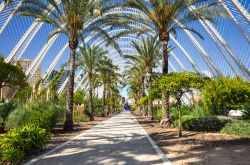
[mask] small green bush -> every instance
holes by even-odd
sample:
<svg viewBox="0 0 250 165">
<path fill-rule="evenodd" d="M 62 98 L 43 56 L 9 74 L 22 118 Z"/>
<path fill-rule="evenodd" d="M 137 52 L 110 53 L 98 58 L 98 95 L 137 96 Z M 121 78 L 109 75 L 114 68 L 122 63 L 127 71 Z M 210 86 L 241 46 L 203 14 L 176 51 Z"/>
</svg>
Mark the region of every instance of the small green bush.
<svg viewBox="0 0 250 165">
<path fill-rule="evenodd" d="M 7 103 L 4 103 L 0 105 L 0 132 L 4 132 L 5 126 L 5 122 L 8 116 L 15 108 L 14 104 L 11 102 Z"/>
<path fill-rule="evenodd" d="M 207 81 L 207 82 L 202 91 L 203 96 L 204 100 L 204 106 L 209 110 L 215 115 L 224 115 L 228 114 L 229 110 L 234 109 L 242 109 L 244 104 L 250 99 L 250 83 L 240 78 L 225 78 L 221 78 L 214 80 Z"/>
<path fill-rule="evenodd" d="M 233 120 L 229 117 L 221 116 L 208 116 L 210 117 L 205 117 L 195 118 L 187 121 L 183 123 L 183 128 L 190 131 L 208 132 L 215 132 L 219 131 L 228 123 L 232 121 Z"/>
<path fill-rule="evenodd" d="M 179 112 L 176 107 L 172 107 L 171 109 L 170 107 L 170 112 L 172 120 L 174 121 L 179 119 Z M 182 114 L 183 116 L 188 115 L 191 113 L 191 109 L 189 107 L 185 106 L 184 106 L 182 107 L 181 108 Z"/>
<path fill-rule="evenodd" d="M 250 102 L 249 102 L 245 104 L 243 114 L 242 119 L 246 120 L 250 120 Z"/>
<path fill-rule="evenodd" d="M 18 162 L 24 158 L 24 156 L 30 154 L 39 150 L 43 148 L 44 144 L 49 140 L 50 135 L 51 134 L 46 131 L 46 129 L 39 128 L 38 126 L 34 125 L 28 125 L 15 129 L 12 130 L 5 135 L 4 135 L 3 139 L 0 140 L 0 158 L 1 162 L 11 163 L 15 163 Z"/>
<path fill-rule="evenodd" d="M 48 129 L 48 130 L 53 128 L 58 121 L 63 119 L 65 114 L 65 109 L 59 105 L 55 103 L 51 102 L 45 102 L 40 100 L 35 102 L 28 105 L 22 105 L 18 107 L 9 115 L 7 120 L 6 125 L 8 129 L 19 128 L 17 127 L 29 124 L 35 124 L 42 128 Z"/>
<path fill-rule="evenodd" d="M 182 120 L 181 118 L 182 124 L 190 120 L 197 118 L 198 117 L 192 116 L 188 115 L 190 116 L 182 116 Z M 173 124 L 174 124 L 174 127 L 178 127 L 179 125 L 179 120 L 177 120 L 179 119 L 175 120 Z"/>
<path fill-rule="evenodd" d="M 241 136 L 250 136 L 250 120 L 237 120 L 231 123 L 226 124 L 225 126 L 220 132 L 224 134 L 238 135 Z"/>
<path fill-rule="evenodd" d="M 200 118 L 198 117 L 202 117 L 211 116 L 211 115 L 210 111 L 206 110 L 202 107 L 198 106 L 197 106 L 193 108 L 192 109 L 189 114 L 190 116 L 194 116 Z"/>
<path fill-rule="evenodd" d="M 160 121 L 162 118 L 162 113 L 161 108 L 157 107 L 153 107 L 153 120 L 155 120 Z"/>
</svg>

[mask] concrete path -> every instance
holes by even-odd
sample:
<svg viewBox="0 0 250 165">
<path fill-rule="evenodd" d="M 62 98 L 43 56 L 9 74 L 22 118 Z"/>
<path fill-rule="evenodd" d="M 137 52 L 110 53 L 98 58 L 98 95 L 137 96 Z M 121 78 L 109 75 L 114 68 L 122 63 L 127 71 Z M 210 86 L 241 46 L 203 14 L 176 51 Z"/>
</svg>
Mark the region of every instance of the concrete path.
<svg viewBox="0 0 250 165">
<path fill-rule="evenodd" d="M 147 135 L 146 131 L 140 126 L 133 115 L 128 112 L 124 112 L 118 115 L 117 115 L 86 131 L 69 142 L 65 144 L 60 146 L 56 149 L 45 155 L 26 164 L 45 165 L 126 165 L 154 165 L 171 164 L 164 156 L 157 146 L 154 146 L 150 143 L 154 143 L 151 138 Z"/>
</svg>

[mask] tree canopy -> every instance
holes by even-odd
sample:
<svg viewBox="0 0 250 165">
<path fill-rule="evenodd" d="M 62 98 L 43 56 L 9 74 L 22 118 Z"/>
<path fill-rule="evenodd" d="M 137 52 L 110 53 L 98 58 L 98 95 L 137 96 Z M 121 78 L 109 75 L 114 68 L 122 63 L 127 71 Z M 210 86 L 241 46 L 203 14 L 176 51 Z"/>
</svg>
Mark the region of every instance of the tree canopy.
<svg viewBox="0 0 250 165">
<path fill-rule="evenodd" d="M 27 85 L 26 81 L 26 77 L 24 73 L 20 67 L 9 63 L 5 63 L 3 59 L 4 58 L 0 58 L 0 88 L 1 88 L 5 86 L 11 87 L 16 86 L 23 86 Z"/>
</svg>

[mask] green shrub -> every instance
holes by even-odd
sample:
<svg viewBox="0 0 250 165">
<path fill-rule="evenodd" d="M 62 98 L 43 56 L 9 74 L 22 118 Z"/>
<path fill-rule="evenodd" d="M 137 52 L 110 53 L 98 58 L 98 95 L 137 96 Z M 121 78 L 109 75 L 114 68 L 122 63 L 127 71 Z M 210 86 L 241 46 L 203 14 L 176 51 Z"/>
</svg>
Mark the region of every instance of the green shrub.
<svg viewBox="0 0 250 165">
<path fill-rule="evenodd" d="M 161 108 L 157 107 L 153 107 L 153 120 L 155 120 L 160 121 L 162 118 L 162 113 Z"/>
<path fill-rule="evenodd" d="M 238 135 L 241 136 L 250 136 L 250 120 L 237 120 L 227 124 L 225 126 L 220 132 L 224 134 Z"/>
<path fill-rule="evenodd" d="M 11 102 L 7 103 L 3 103 L 1 106 L 0 104 L 0 132 L 4 132 L 5 126 L 5 122 L 9 114 L 13 111 L 15 107 L 13 103 Z"/>
<path fill-rule="evenodd" d="M 172 107 L 171 109 L 170 107 L 170 112 L 172 120 L 174 121 L 179 119 L 179 112 L 176 107 Z M 182 114 L 183 116 L 188 115 L 191 113 L 191 109 L 190 108 L 186 106 L 182 106 L 181 108 Z"/>
<path fill-rule="evenodd" d="M 197 118 L 198 117 L 187 115 L 189 116 L 182 116 L 182 120 L 181 118 L 182 124 L 189 121 L 190 120 Z M 178 127 L 179 125 L 179 120 L 178 119 L 173 122 L 174 126 L 174 127 Z"/>
<path fill-rule="evenodd" d="M 242 119 L 246 120 L 250 120 L 250 102 L 245 104 L 243 114 Z"/>
<path fill-rule="evenodd" d="M 211 115 L 211 113 L 203 108 L 204 107 L 197 106 L 193 108 L 192 108 L 189 114 L 190 116 L 194 116 L 199 118 L 200 117 L 212 116 Z"/>
<path fill-rule="evenodd" d="M 34 125 L 27 125 L 22 127 L 14 129 L 7 133 L 0 141 L 0 157 L 2 162 L 15 163 L 23 159 L 25 155 L 27 155 L 38 151 L 39 150 L 43 148 L 43 147 L 49 139 L 50 135 L 46 130 L 46 129 L 39 128 L 38 126 Z"/>
<path fill-rule="evenodd" d="M 208 109 L 212 111 L 214 115 L 226 115 L 230 109 L 239 109 L 243 108 L 243 106 L 250 98 L 250 84 L 242 79 L 238 78 L 220 78 L 217 80 L 212 80 L 207 82 L 202 91 L 202 93 L 204 97 L 204 106 Z"/>
<path fill-rule="evenodd" d="M 146 105 L 148 101 L 148 96 L 144 96 L 140 98 L 137 104 L 138 106 L 142 105 Z"/>
<path fill-rule="evenodd" d="M 16 108 L 8 117 L 6 124 L 7 128 L 12 129 L 12 128 L 16 128 L 23 125 L 30 124 L 35 124 L 42 128 L 48 129 L 52 129 L 55 125 L 58 122 L 64 118 L 65 113 L 65 109 L 59 105 L 55 104 L 57 103 L 49 102 L 37 101 L 28 105 L 23 105 Z"/>
<path fill-rule="evenodd" d="M 183 123 L 183 128 L 190 131 L 210 132 L 215 132 L 219 131 L 228 123 L 232 121 L 233 120 L 229 117 L 221 116 L 208 116 L 210 117 L 205 117 L 195 118 L 187 121 Z"/>
</svg>

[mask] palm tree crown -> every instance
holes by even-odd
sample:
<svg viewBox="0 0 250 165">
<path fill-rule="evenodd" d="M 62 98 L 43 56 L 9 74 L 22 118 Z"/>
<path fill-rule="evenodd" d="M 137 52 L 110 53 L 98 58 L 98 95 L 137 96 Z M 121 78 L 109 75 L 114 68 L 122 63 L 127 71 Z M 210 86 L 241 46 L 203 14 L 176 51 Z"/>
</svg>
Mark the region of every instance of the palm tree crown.
<svg viewBox="0 0 250 165">
<path fill-rule="evenodd" d="M 106 28 L 112 28 L 123 25 L 123 27 L 128 27 L 127 22 L 120 18 L 117 14 L 110 12 L 117 4 L 108 0 L 97 1 L 89 0 L 61 0 L 63 1 L 55 0 L 42 1 L 34 0 L 24 0 L 19 8 L 18 7 L 17 13 L 21 16 L 27 16 L 36 18 L 38 22 L 43 22 L 51 25 L 55 29 L 49 34 L 49 39 L 59 34 L 63 34 L 67 36 L 69 41 L 70 55 L 70 69 L 68 86 L 67 95 L 67 103 L 66 120 L 64 126 L 65 130 L 73 130 L 73 101 L 74 83 L 75 63 L 75 59 L 76 49 L 78 46 L 80 39 L 84 44 L 84 39 L 89 35 L 93 33 L 101 33 L 103 38 L 107 39 L 109 42 L 107 43 L 113 43 L 116 49 L 119 48 L 112 37 L 109 36 Z"/>
<path fill-rule="evenodd" d="M 89 106 L 90 116 L 90 120 L 94 120 L 94 114 L 93 95 L 94 85 L 94 81 L 97 77 L 97 71 L 99 67 L 101 67 L 103 59 L 104 59 L 107 52 L 98 47 L 94 46 L 92 47 L 80 47 L 80 53 L 77 54 L 76 61 L 76 66 L 78 69 L 82 69 L 84 72 L 85 73 L 88 84 L 89 94 L 89 101 L 90 99 Z"/>
<path fill-rule="evenodd" d="M 192 32 L 202 37 L 195 29 L 193 29 L 190 23 L 197 21 L 200 19 L 204 20 L 216 21 L 216 16 L 224 16 L 225 14 L 224 10 L 222 10 L 221 2 L 215 2 L 211 0 L 148 0 L 147 2 L 143 0 L 126 0 L 123 7 L 127 7 L 139 10 L 142 14 L 133 15 L 125 16 L 130 19 L 143 25 L 148 29 L 150 29 L 158 36 L 163 48 L 162 59 L 162 73 L 163 75 L 168 73 L 168 56 L 169 58 L 168 50 L 168 46 L 170 38 L 170 34 L 177 35 L 178 30 L 187 30 Z M 165 126 L 167 122 L 170 126 L 169 111 L 169 94 L 163 87 L 162 92 L 162 125 Z M 194 10 L 193 6 L 198 6 Z"/>
</svg>

